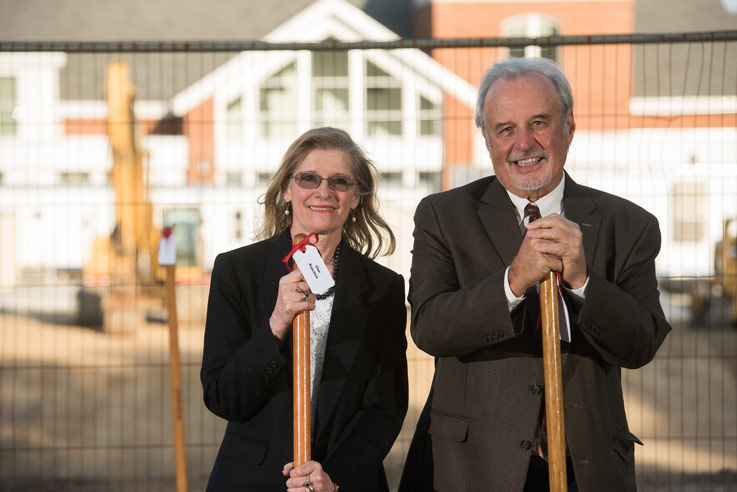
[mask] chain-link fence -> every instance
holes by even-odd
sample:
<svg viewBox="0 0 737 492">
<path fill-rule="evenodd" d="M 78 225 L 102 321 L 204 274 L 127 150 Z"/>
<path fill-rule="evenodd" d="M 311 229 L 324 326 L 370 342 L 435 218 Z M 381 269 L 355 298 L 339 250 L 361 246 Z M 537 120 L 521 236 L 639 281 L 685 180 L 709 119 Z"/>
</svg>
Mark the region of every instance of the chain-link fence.
<svg viewBox="0 0 737 492">
<path fill-rule="evenodd" d="M 345 128 L 367 150 L 381 173 L 379 196 L 383 212 L 398 237 L 397 253 L 380 261 L 409 278 L 414 207 L 422 196 L 492 173 L 481 134 L 472 125 L 477 84 L 484 70 L 501 58 L 534 54 L 555 58 L 573 82 L 577 128 L 566 168 L 578 182 L 624 196 L 656 214 L 664 242 L 657 264 L 666 314 L 675 328 L 653 362 L 641 370 L 624 372 L 625 394 L 631 429 L 646 445 L 637 449 L 638 478 L 642 491 L 737 490 L 737 333 L 735 329 L 737 196 L 737 32 L 579 37 L 296 44 L 240 43 L 159 43 L 111 44 L 0 43 L 0 490 L 174 490 L 174 456 L 169 391 L 168 339 L 162 278 L 153 260 L 161 228 L 174 223 L 178 243 L 177 288 L 187 462 L 190 490 L 203 489 L 225 426 L 202 405 L 199 371 L 210 268 L 217 253 L 252 242 L 261 211 L 258 201 L 289 142 L 309 127 L 327 125 Z M 386 462 L 392 484 L 396 483 L 416 420 L 433 374 L 432 360 L 409 344 L 411 406 L 402 433 Z"/>
</svg>

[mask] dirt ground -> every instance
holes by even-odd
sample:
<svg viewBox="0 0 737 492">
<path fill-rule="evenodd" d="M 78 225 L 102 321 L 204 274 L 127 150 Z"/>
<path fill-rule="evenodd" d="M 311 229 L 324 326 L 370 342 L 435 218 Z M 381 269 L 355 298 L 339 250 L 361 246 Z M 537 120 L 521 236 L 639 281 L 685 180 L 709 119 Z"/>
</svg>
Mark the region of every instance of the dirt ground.
<svg viewBox="0 0 737 492">
<path fill-rule="evenodd" d="M 147 322 L 141 312 L 133 328 L 113 333 L 44 322 L 30 317 L 0 315 L 0 491 L 174 491 L 174 473 L 168 359 L 168 330 L 166 324 Z M 737 491 L 737 329 L 715 323 L 697 330 L 679 322 L 654 361 L 643 369 L 623 373 L 630 428 L 646 445 L 637 448 L 638 482 L 643 491 Z M 178 286 L 179 324 L 189 491 L 203 490 L 224 428 L 224 422 L 208 413 L 202 404 L 199 372 L 206 300 L 206 286 Z M 385 462 L 394 490 L 412 432 L 432 375 L 432 361 L 409 343 L 411 405 L 402 434 Z"/>
</svg>

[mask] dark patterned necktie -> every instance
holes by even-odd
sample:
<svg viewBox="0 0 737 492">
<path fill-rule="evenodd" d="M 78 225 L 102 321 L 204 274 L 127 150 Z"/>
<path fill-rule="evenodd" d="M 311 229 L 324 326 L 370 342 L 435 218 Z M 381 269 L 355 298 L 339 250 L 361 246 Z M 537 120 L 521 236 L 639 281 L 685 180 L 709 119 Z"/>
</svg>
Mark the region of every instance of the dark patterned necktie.
<svg viewBox="0 0 737 492">
<path fill-rule="evenodd" d="M 524 214 L 525 218 L 530 217 L 528 222 L 532 222 L 537 219 L 541 218 L 540 210 L 539 210 L 538 206 L 533 203 L 528 203 L 524 209 Z"/>
<path fill-rule="evenodd" d="M 530 202 L 525 206 L 524 211 L 524 215 L 523 220 L 521 224 L 521 228 L 523 235 L 526 233 L 526 228 L 527 224 L 542 217 L 541 216 L 538 206 Z M 529 219 L 526 223 L 525 219 Z"/>
</svg>

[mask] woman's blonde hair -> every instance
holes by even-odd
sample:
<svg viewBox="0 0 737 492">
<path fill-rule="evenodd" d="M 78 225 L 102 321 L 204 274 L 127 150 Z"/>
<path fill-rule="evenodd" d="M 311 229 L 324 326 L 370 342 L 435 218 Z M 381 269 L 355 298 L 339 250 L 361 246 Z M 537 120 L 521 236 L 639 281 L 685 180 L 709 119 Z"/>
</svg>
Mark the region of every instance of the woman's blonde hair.
<svg viewBox="0 0 737 492">
<path fill-rule="evenodd" d="M 271 178 L 266 192 L 261 201 L 264 206 L 264 219 L 257 238 L 265 239 L 277 236 L 292 226 L 292 215 L 284 214 L 290 205 L 284 200 L 284 193 L 294 172 L 312 150 L 340 150 L 346 154 L 354 177 L 358 182 L 354 189 L 360 200 L 356 209 L 351 213 L 355 220 L 348 219 L 343 226 L 343 239 L 353 248 L 373 258 L 383 254 L 392 254 L 396 245 L 395 236 L 379 212 L 379 207 L 375 185 L 376 168 L 372 162 L 344 130 L 328 127 L 310 129 L 296 139 L 287 150 L 276 173 Z"/>
</svg>

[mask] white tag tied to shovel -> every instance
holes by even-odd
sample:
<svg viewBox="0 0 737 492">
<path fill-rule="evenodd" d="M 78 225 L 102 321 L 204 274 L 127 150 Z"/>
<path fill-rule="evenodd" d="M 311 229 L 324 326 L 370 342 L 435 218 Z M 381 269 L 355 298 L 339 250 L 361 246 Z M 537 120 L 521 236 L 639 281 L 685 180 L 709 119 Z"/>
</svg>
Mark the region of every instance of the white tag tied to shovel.
<svg viewBox="0 0 737 492">
<path fill-rule="evenodd" d="M 571 332 L 570 320 L 567 306 L 563 297 L 560 292 L 560 287 L 556 286 L 556 294 L 558 298 L 558 323 L 560 340 L 570 343 L 572 339 Z M 536 287 L 539 295 L 540 292 L 540 284 L 538 283 Z M 540 323 L 540 319 L 538 319 L 538 323 Z"/>
<path fill-rule="evenodd" d="M 571 332 L 570 321 L 568 313 L 568 310 L 562 295 L 558 292 L 559 323 L 560 339 L 563 341 L 570 343 L 571 341 Z"/>
<path fill-rule="evenodd" d="M 292 257 L 309 286 L 312 293 L 318 294 L 322 294 L 335 284 L 334 280 L 331 275 L 319 252 L 315 246 L 308 244 L 304 248 L 305 251 L 296 250 Z"/>
</svg>

